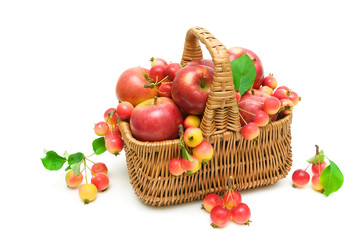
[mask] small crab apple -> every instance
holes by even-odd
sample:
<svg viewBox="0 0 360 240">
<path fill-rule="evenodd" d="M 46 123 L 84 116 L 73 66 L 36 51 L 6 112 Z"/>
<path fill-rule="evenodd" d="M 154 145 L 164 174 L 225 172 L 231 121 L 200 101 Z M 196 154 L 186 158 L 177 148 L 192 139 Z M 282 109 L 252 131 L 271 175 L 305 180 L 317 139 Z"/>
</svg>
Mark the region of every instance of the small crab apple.
<svg viewBox="0 0 360 240">
<path fill-rule="evenodd" d="M 105 111 L 104 116 L 105 122 L 112 126 L 116 124 L 117 122 L 117 118 L 116 109 L 114 108 L 109 108 L 109 109 Z"/>
<path fill-rule="evenodd" d="M 250 140 L 254 140 L 259 136 L 260 132 L 260 130 L 258 126 L 254 122 L 250 122 L 241 128 L 241 134 L 245 139 Z"/>
<path fill-rule="evenodd" d="M 238 205 L 234 206 L 231 210 L 231 214 L 233 221 L 234 221 L 239 224 L 243 224 L 248 225 L 250 222 L 251 213 L 250 209 L 247 204 L 243 203 L 239 203 Z"/>
<path fill-rule="evenodd" d="M 279 99 L 279 100 L 284 99 L 289 99 L 290 93 L 290 91 L 283 88 L 279 89 L 279 88 L 275 90 L 273 94 L 273 96 Z"/>
<path fill-rule="evenodd" d="M 184 133 L 184 140 L 187 146 L 191 147 L 195 147 L 199 145 L 203 140 L 203 136 L 201 131 L 200 128 L 196 127 L 190 127 L 186 129 Z"/>
<path fill-rule="evenodd" d="M 323 184 L 321 184 L 319 180 L 320 178 L 320 174 L 314 174 L 312 177 L 311 181 L 313 189 L 317 191 L 321 191 L 320 192 L 324 190 L 324 188 Z"/>
<path fill-rule="evenodd" d="M 269 121 L 269 115 L 265 112 L 262 110 L 258 110 L 255 114 L 254 119 L 253 117 L 253 121 L 257 126 L 261 127 L 265 126 L 269 123 L 270 119 Z"/>
<path fill-rule="evenodd" d="M 134 108 L 134 107 L 130 102 L 124 101 L 120 101 L 116 109 L 117 116 L 122 120 L 126 120 L 130 119 L 131 114 Z"/>
<path fill-rule="evenodd" d="M 294 105 L 292 101 L 289 99 L 283 99 L 279 100 L 281 101 L 281 113 L 285 115 L 286 115 L 290 114 L 293 110 Z"/>
<path fill-rule="evenodd" d="M 199 145 L 192 149 L 192 152 L 195 157 L 200 160 L 201 163 L 208 163 L 209 160 L 213 157 L 214 151 L 213 147 L 210 143 L 206 141 L 202 141 Z"/>
<path fill-rule="evenodd" d="M 96 162 L 98 163 L 94 163 L 91 168 L 91 174 L 93 175 L 101 172 L 105 174 L 108 174 L 108 170 L 107 166 L 104 163 L 100 162 Z"/>
<path fill-rule="evenodd" d="M 181 166 L 184 171 L 188 174 L 192 174 L 199 170 L 201 167 L 201 163 L 196 157 L 192 155 L 191 158 L 192 156 L 193 161 L 187 160 L 186 158 L 182 158 L 181 161 Z"/>
<path fill-rule="evenodd" d="M 310 177 L 309 173 L 304 170 L 300 169 L 294 171 L 292 176 L 293 186 L 296 187 L 303 187 L 309 182 L 310 178 Z"/>
<path fill-rule="evenodd" d="M 272 95 L 270 95 L 265 91 L 263 90 L 265 90 L 264 87 L 262 91 L 259 89 L 252 89 L 249 91 L 247 92 L 250 94 L 254 96 L 261 97 L 259 98 L 263 100 L 260 102 L 262 102 L 266 99 L 270 97 Z"/>
<path fill-rule="evenodd" d="M 109 125 L 105 122 L 99 122 L 95 124 L 94 129 L 95 134 L 99 136 L 105 136 L 109 131 Z"/>
<path fill-rule="evenodd" d="M 263 86 L 259 88 L 259 91 L 263 92 L 269 95 L 270 97 L 272 95 L 273 91 L 274 90 L 270 87 L 266 86 Z"/>
<path fill-rule="evenodd" d="M 232 178 L 230 178 L 229 181 L 228 185 L 228 189 L 226 193 L 224 194 L 223 199 L 224 206 L 230 210 L 235 206 L 236 206 L 242 202 L 242 198 L 240 193 L 235 190 L 232 189 Z"/>
<path fill-rule="evenodd" d="M 169 80 L 169 81 L 173 81 L 177 73 L 180 69 L 182 69 L 181 65 L 178 63 L 172 63 L 168 64 L 165 68 L 165 76 L 167 76 Z"/>
<path fill-rule="evenodd" d="M 200 127 L 200 123 L 201 121 L 199 116 L 195 115 L 188 115 L 185 119 L 183 124 L 185 129 L 189 128 L 190 127 L 194 127 L 198 128 Z"/>
<path fill-rule="evenodd" d="M 298 103 L 301 99 L 301 97 L 299 97 L 297 93 L 293 91 L 290 91 L 289 99 L 293 102 L 294 106 L 298 104 Z"/>
<path fill-rule="evenodd" d="M 156 58 L 152 57 L 150 60 L 151 64 L 151 68 L 152 67 L 156 65 L 163 65 L 165 68 L 168 64 L 164 59 L 160 58 Z"/>
<path fill-rule="evenodd" d="M 177 176 L 178 176 L 184 173 L 185 172 L 182 167 L 182 160 L 180 159 L 174 158 L 170 160 L 169 165 L 169 170 L 172 175 Z"/>
<path fill-rule="evenodd" d="M 155 82 L 159 82 L 165 78 L 165 67 L 162 65 L 154 65 L 156 66 L 152 66 L 149 71 L 149 77 Z"/>
<path fill-rule="evenodd" d="M 109 153 L 110 152 L 111 154 L 118 155 L 122 150 L 124 145 L 123 141 L 120 136 L 116 134 L 111 134 L 113 135 L 109 135 L 106 139 L 106 135 L 105 138 L 105 146 Z"/>
<path fill-rule="evenodd" d="M 223 201 L 221 197 L 219 195 L 212 193 L 213 194 L 209 194 L 204 198 L 203 202 L 203 206 L 206 210 L 207 212 L 211 212 L 212 209 L 216 206 L 223 206 Z"/>
<path fill-rule="evenodd" d="M 98 191 L 103 191 L 107 189 L 109 185 L 109 179 L 107 175 L 107 174 L 100 172 L 101 173 L 97 173 L 91 177 L 91 183 L 95 185 Z"/>
<path fill-rule="evenodd" d="M 119 129 L 117 125 L 115 128 L 111 130 L 106 134 L 105 134 L 104 138 L 105 142 L 109 139 L 113 137 L 115 135 L 119 137 L 121 137 L 121 131 L 120 133 Z"/>
<path fill-rule="evenodd" d="M 263 86 L 267 86 L 273 89 L 275 89 L 277 86 L 277 81 L 274 77 L 273 74 L 269 74 L 268 76 L 264 78 L 263 85 Z"/>
<path fill-rule="evenodd" d="M 290 90 L 287 86 L 281 86 L 276 89 L 278 90 L 279 89 L 283 89 L 287 91 L 291 91 Z"/>
<path fill-rule="evenodd" d="M 327 163 L 325 162 L 320 163 L 312 164 L 312 167 L 311 167 L 313 174 L 321 174 L 322 171 L 327 167 Z"/>
<path fill-rule="evenodd" d="M 96 199 L 97 193 L 97 189 L 95 185 L 91 183 L 87 183 L 85 184 L 81 184 L 79 187 L 78 191 L 80 199 L 85 203 L 83 204 L 87 204 L 91 202 Z"/>
<path fill-rule="evenodd" d="M 264 100 L 263 110 L 270 115 L 271 115 L 275 114 L 279 112 L 281 105 L 281 101 L 277 98 L 272 96 Z"/>
<path fill-rule="evenodd" d="M 231 219 L 231 211 L 228 209 L 224 207 L 219 205 L 212 208 L 212 209 L 210 212 L 210 217 L 212 222 L 211 226 L 212 226 L 215 228 L 220 227 L 224 227 Z"/>
<path fill-rule="evenodd" d="M 159 97 L 165 97 L 172 98 L 171 93 L 172 87 L 172 83 L 170 82 L 163 82 L 160 87 L 159 86 L 158 93 Z"/>
<path fill-rule="evenodd" d="M 73 188 L 77 187 L 82 183 L 83 179 L 83 175 L 81 173 L 78 175 L 76 175 L 72 169 L 68 171 L 65 177 L 65 180 L 68 187 Z"/>
</svg>

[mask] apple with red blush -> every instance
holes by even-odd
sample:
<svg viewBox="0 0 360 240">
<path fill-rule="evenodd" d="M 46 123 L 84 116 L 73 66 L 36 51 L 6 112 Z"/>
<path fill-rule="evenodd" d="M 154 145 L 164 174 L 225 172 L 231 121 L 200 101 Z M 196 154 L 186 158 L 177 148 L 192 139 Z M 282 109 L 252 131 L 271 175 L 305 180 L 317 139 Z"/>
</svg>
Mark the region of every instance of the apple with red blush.
<svg viewBox="0 0 360 240">
<path fill-rule="evenodd" d="M 148 99 L 153 98 L 158 95 L 156 89 L 150 88 L 145 88 L 144 85 L 149 83 L 148 78 L 149 80 L 149 70 L 139 67 L 135 67 L 126 70 L 121 74 L 117 82 L 116 87 L 116 95 L 118 100 L 127 101 L 131 103 L 134 106 Z"/>
<path fill-rule="evenodd" d="M 177 73 L 175 78 L 173 82 L 172 91 L 172 98 L 175 103 L 179 106 L 184 113 L 194 115 L 201 115 L 204 113 L 206 104 L 209 94 L 211 85 L 213 80 L 214 72 L 212 68 L 206 66 L 200 65 L 195 66 L 187 66 L 183 68 Z"/>
<path fill-rule="evenodd" d="M 192 152 L 195 157 L 200 160 L 201 163 L 203 163 L 207 164 L 212 157 L 213 157 L 214 151 L 213 147 L 210 143 L 206 141 L 202 141 L 201 143 L 192 149 Z"/>
<path fill-rule="evenodd" d="M 136 106 L 133 111 L 130 120 L 130 128 L 134 137 L 139 140 L 144 141 L 160 141 L 173 139 L 177 138 L 179 134 L 179 130 L 178 126 L 183 123 L 183 116 L 180 110 L 176 104 L 169 98 L 163 97 L 156 97 L 151 99 L 146 100 Z"/>
<path fill-rule="evenodd" d="M 207 66 L 213 69 L 214 69 L 214 64 L 212 60 L 210 59 L 197 59 L 199 60 L 194 60 L 188 63 L 187 62 L 187 66 L 195 66 L 202 65 Z"/>
<path fill-rule="evenodd" d="M 200 127 L 201 120 L 199 116 L 195 115 L 188 115 L 184 120 L 184 128 L 186 129 L 190 127 L 198 127 L 196 128 Z"/>
<path fill-rule="evenodd" d="M 165 72 L 164 70 L 165 76 L 167 76 L 169 81 L 173 81 L 178 71 L 180 71 L 182 68 L 180 64 L 178 63 L 172 63 L 168 64 L 165 68 Z"/>
</svg>

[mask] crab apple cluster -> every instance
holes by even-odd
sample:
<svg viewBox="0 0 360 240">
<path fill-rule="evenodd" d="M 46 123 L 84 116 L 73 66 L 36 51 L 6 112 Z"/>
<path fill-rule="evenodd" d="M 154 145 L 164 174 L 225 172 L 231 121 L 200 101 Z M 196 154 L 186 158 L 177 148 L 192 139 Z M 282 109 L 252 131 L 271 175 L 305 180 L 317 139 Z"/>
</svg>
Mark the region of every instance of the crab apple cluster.
<svg viewBox="0 0 360 240">
<path fill-rule="evenodd" d="M 242 95 L 236 92 L 236 102 L 237 100 L 240 116 L 240 123 L 242 127 L 241 134 L 246 140 L 257 140 L 260 133 L 260 128 L 265 126 L 270 122 L 278 120 L 287 115 L 291 114 L 295 106 L 300 100 L 300 98 L 296 92 L 291 90 L 285 86 L 277 87 L 278 83 L 273 74 L 270 74 L 261 80 L 262 84 L 257 88 L 253 88 L 247 91 Z"/>
<path fill-rule="evenodd" d="M 214 193 L 209 194 L 204 198 L 203 203 L 203 207 L 206 211 L 210 213 L 211 222 L 213 227 L 222 227 L 226 226 L 231 219 L 238 224 L 242 224 L 249 225 L 250 221 L 251 213 L 250 209 L 247 204 L 243 203 L 241 194 L 237 191 L 232 188 L 232 177 L 230 177 L 228 184 L 228 189 L 222 197 Z"/>
<path fill-rule="evenodd" d="M 299 188 L 305 187 L 309 182 L 311 178 L 311 180 L 312 188 L 317 191 L 322 192 L 324 191 L 324 187 L 320 182 L 320 176 L 322 172 L 328 165 L 324 160 L 322 153 L 319 152 L 318 147 L 316 144 L 316 153 L 312 160 L 308 160 L 309 164 L 306 168 L 305 170 L 299 169 L 293 172 L 292 179 L 294 188 L 295 187 L 301 187 Z M 312 177 L 310 177 L 310 175 L 307 171 L 307 167 L 311 166 Z"/>
<path fill-rule="evenodd" d="M 102 162 L 94 163 L 90 169 L 85 161 L 91 161 L 84 157 L 83 164 L 83 169 L 77 176 L 74 172 L 72 168 L 66 173 L 65 178 L 66 183 L 68 187 L 73 189 L 78 188 L 78 193 L 81 200 L 86 204 L 87 204 L 95 200 L 97 193 L 101 191 L 105 191 L 109 186 L 108 169 L 106 165 Z M 87 174 L 87 169 L 91 171 L 91 183 L 88 183 Z M 84 178 L 83 171 L 85 171 L 85 183 L 83 183 Z"/>
<path fill-rule="evenodd" d="M 120 101 L 116 108 L 110 108 L 104 112 L 104 121 L 99 122 L 95 124 L 94 130 L 95 134 L 99 136 L 103 136 L 105 141 L 105 146 L 108 152 L 112 154 L 117 155 L 123 150 L 124 144 L 119 128 L 117 124 L 119 120 L 129 120 L 134 108 L 130 102 L 124 101 Z"/>
<path fill-rule="evenodd" d="M 185 144 L 192 149 L 192 155 L 190 155 L 191 158 L 186 157 L 180 158 L 172 158 L 169 163 L 169 170 L 172 175 L 178 176 L 184 174 L 182 173 L 192 174 L 196 172 L 201 169 L 202 163 L 207 164 L 213 156 L 214 152 L 213 146 L 208 142 L 204 140 L 201 129 L 198 127 L 200 123 L 199 117 L 194 115 L 189 115 L 186 119 L 188 120 L 186 125 L 187 127 L 185 130 L 183 137 Z"/>
<path fill-rule="evenodd" d="M 178 63 L 168 63 L 164 59 L 160 58 L 152 58 L 150 59 L 151 63 L 151 67 L 149 71 L 148 77 L 150 84 L 147 86 L 156 90 L 159 97 L 167 97 L 171 99 L 172 97 L 171 93 L 172 89 L 172 83 L 175 77 L 178 72 L 183 67 Z"/>
<path fill-rule="evenodd" d="M 306 186 L 309 182 L 311 178 L 311 180 L 311 184 L 313 189 L 317 191 L 321 192 L 324 190 L 324 186 L 320 183 L 320 177 L 322 170 L 328 165 L 324 162 L 322 163 L 317 163 L 309 164 L 309 167 L 311 164 L 312 168 L 312 173 L 313 173 L 312 177 L 310 177 L 310 175 L 306 170 L 298 169 L 293 172 L 292 179 L 293 183 L 293 187 L 302 188 Z"/>
</svg>

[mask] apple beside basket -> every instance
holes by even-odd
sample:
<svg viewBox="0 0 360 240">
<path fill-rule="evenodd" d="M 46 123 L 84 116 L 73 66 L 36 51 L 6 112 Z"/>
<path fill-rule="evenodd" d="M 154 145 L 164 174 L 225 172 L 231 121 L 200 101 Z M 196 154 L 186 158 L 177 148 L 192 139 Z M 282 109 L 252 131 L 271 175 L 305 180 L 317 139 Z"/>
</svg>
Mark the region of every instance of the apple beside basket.
<svg viewBox="0 0 360 240">
<path fill-rule="evenodd" d="M 230 62 L 226 47 L 206 30 L 200 27 L 194 27 L 189 29 L 186 35 L 184 49 L 181 63 L 185 65 L 191 61 L 203 58 L 202 52 L 199 40 L 204 44 L 211 55 L 214 65 L 214 77 L 200 127 L 206 140 L 214 146 L 214 155 L 208 164 L 203 164 L 202 169 L 191 175 L 183 174 L 179 176 L 175 176 L 170 173 L 168 167 L 171 158 L 181 158 L 181 149 L 178 139 L 154 142 L 143 142 L 133 138 L 128 121 L 120 121 L 119 126 L 123 139 L 127 165 L 130 181 L 137 196 L 146 204 L 153 206 L 162 206 L 178 204 L 202 199 L 207 195 L 211 193 L 223 194 L 227 189 L 227 182 L 230 176 L 233 176 L 233 189 L 238 191 L 270 185 L 285 177 L 290 170 L 292 163 L 291 138 L 291 128 L 292 114 L 261 128 L 259 137 L 257 141 L 250 141 L 243 138 L 240 133 L 239 111 L 236 101 Z"/>
</svg>

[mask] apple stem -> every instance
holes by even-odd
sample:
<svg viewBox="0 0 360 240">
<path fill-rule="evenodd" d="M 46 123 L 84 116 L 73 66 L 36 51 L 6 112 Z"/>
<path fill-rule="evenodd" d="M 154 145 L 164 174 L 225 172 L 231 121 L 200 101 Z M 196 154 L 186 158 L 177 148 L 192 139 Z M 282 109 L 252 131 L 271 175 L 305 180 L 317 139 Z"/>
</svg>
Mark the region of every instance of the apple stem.
<svg viewBox="0 0 360 240">
<path fill-rule="evenodd" d="M 83 160 L 84 164 L 85 176 L 85 180 L 87 185 L 88 184 L 87 173 L 87 169 L 86 171 L 87 165 L 86 164 L 86 160 Z"/>
<path fill-rule="evenodd" d="M 317 145 L 315 145 L 316 149 L 316 155 L 320 154 L 319 153 L 319 146 Z"/>
<path fill-rule="evenodd" d="M 92 171 L 92 170 L 88 165 L 87 167 L 91 172 L 93 175 L 96 175 L 96 173 Z"/>
<path fill-rule="evenodd" d="M 157 98 L 159 97 L 155 96 L 154 99 L 154 103 L 152 104 L 157 105 Z"/>
<path fill-rule="evenodd" d="M 238 109 L 253 116 L 257 115 L 253 113 L 252 113 L 241 108 Z"/>
<path fill-rule="evenodd" d="M 206 79 L 205 75 L 203 78 L 203 79 L 200 80 L 200 87 L 203 88 L 205 87 Z"/>
<path fill-rule="evenodd" d="M 239 114 L 241 118 L 244 122 L 246 124 L 248 124 L 244 118 L 243 118 L 241 114 Z"/>
</svg>

